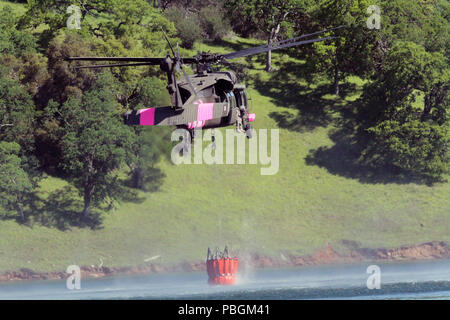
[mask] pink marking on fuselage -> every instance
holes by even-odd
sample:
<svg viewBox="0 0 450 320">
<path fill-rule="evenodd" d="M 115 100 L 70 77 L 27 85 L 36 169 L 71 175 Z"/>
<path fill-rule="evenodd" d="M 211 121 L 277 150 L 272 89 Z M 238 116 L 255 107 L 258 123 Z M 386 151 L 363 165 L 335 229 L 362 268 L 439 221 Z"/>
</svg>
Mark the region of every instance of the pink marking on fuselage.
<svg viewBox="0 0 450 320">
<path fill-rule="evenodd" d="M 150 108 L 148 109 L 144 109 L 140 110 L 139 114 L 140 116 L 140 125 L 145 126 L 152 126 L 154 125 L 155 113 L 155 108 Z"/>
<path fill-rule="evenodd" d="M 214 103 L 202 103 L 198 105 L 198 108 L 197 121 L 204 121 L 209 120 L 213 118 L 213 115 Z"/>
<path fill-rule="evenodd" d="M 256 114 L 252 113 L 251 114 L 250 113 L 248 117 L 249 121 L 249 122 L 253 122 L 255 120 L 256 116 Z"/>
<path fill-rule="evenodd" d="M 195 121 L 193 122 L 189 122 L 188 125 L 188 129 L 191 129 L 200 128 L 204 126 L 206 122 L 204 121 Z"/>
</svg>

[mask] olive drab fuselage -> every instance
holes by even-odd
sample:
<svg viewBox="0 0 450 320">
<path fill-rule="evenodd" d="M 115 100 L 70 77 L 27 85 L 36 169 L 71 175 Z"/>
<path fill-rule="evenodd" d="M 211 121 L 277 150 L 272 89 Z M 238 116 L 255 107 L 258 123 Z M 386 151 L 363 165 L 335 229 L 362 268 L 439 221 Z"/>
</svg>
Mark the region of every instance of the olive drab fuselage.
<svg viewBox="0 0 450 320">
<path fill-rule="evenodd" d="M 249 114 L 248 101 L 245 90 L 245 86 L 237 83 L 235 74 L 231 71 L 223 72 L 212 72 L 210 73 L 205 71 L 194 75 L 187 75 L 188 79 L 184 77 L 177 80 L 180 98 L 182 106 L 178 107 L 171 106 L 151 108 L 127 112 L 125 116 L 125 123 L 129 125 L 160 125 L 173 126 L 190 130 L 197 128 L 210 128 L 227 127 L 235 124 L 238 131 L 244 133 L 251 128 L 250 124 L 255 118 L 254 114 Z M 176 92 L 169 90 L 174 100 Z"/>
</svg>

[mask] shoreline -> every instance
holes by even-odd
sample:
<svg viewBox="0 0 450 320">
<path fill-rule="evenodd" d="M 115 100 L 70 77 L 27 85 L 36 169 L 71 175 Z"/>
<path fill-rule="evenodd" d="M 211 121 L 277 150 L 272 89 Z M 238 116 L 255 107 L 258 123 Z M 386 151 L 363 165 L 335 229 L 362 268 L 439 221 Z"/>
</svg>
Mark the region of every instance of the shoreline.
<svg viewBox="0 0 450 320">
<path fill-rule="evenodd" d="M 270 257 L 257 254 L 240 255 L 240 268 L 244 269 L 248 267 L 260 269 L 265 268 L 276 268 L 310 266 L 314 266 L 338 264 L 352 264 L 367 261 L 380 262 L 433 260 L 450 258 L 450 245 L 442 241 L 433 241 L 416 245 L 404 246 L 398 248 L 388 249 L 350 248 L 343 253 L 337 252 L 331 245 L 327 245 L 325 248 L 318 250 L 313 254 L 304 256 L 282 255 L 277 259 Z M 192 272 L 205 271 L 206 267 L 204 261 L 198 261 L 194 262 L 185 262 L 171 266 L 164 266 L 157 264 L 149 264 L 133 267 L 110 267 L 80 266 L 82 278 L 99 278 L 128 275 L 138 275 L 157 274 L 177 272 Z M 65 271 L 47 272 L 36 272 L 30 269 L 24 268 L 15 271 L 10 271 L 0 274 L 0 283 L 23 281 L 56 280 L 65 280 L 69 276 Z"/>
</svg>

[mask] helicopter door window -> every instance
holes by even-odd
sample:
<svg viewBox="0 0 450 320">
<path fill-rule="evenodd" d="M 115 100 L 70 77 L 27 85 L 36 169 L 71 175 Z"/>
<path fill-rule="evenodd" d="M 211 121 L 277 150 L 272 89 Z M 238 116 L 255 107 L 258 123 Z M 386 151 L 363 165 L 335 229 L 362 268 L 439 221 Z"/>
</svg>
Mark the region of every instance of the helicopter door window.
<svg viewBox="0 0 450 320">
<path fill-rule="evenodd" d="M 227 94 L 226 94 L 228 98 L 231 103 L 231 107 L 234 108 L 237 106 L 236 103 L 236 98 L 234 94 L 232 93 L 234 92 L 227 92 Z"/>
<path fill-rule="evenodd" d="M 208 87 L 210 88 L 206 88 L 197 93 L 197 96 L 200 97 L 207 98 L 212 97 L 214 93 L 213 91 L 213 87 Z"/>
</svg>

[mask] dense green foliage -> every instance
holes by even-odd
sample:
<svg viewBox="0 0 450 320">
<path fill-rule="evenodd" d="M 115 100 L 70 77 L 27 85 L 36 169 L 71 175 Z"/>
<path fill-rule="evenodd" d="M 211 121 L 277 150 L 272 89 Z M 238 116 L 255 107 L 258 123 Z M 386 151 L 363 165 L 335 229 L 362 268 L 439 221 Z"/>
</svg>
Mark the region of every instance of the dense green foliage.
<svg viewBox="0 0 450 320">
<path fill-rule="evenodd" d="M 60 110 L 61 118 L 63 125 L 61 129 L 63 132 L 61 141 L 62 159 L 63 168 L 71 174 L 71 179 L 82 195 L 84 200 L 84 208 L 83 212 L 86 217 L 89 213 L 92 199 L 100 204 L 107 197 L 114 198 L 118 196 L 114 194 L 119 184 L 117 174 L 113 174 L 125 160 L 128 149 L 134 142 L 130 128 L 124 126 L 115 114 L 115 87 L 111 77 L 101 75 L 89 91 L 84 93 L 82 99 L 70 98 L 65 102 Z"/>
<path fill-rule="evenodd" d="M 367 146 L 363 154 L 365 160 L 375 165 L 386 164 L 395 166 L 410 172 L 436 179 L 442 175 L 449 172 L 449 155 L 447 146 L 449 141 L 449 127 L 448 108 L 449 102 L 448 91 L 450 80 L 450 69 L 444 56 L 440 52 L 429 53 L 420 45 L 410 42 L 397 42 L 387 55 L 381 75 L 373 82 L 367 85 L 365 94 L 362 100 L 365 107 L 360 110 L 360 130 L 367 132 L 367 137 L 363 131 L 359 137 L 368 139 Z M 424 104 L 418 109 L 414 103 L 420 94 L 424 97 Z"/>
<path fill-rule="evenodd" d="M 33 35 L 27 32 L 21 31 L 16 29 L 15 24 L 14 14 L 11 8 L 8 6 L 1 11 L 0 16 L 0 23 L 1 27 L 0 34 L 0 51 L 2 54 L 6 54 L 18 56 L 22 55 L 26 53 L 34 52 L 36 49 L 36 40 Z"/>
<path fill-rule="evenodd" d="M 166 10 L 164 14 L 168 19 L 174 23 L 177 30 L 177 35 L 181 38 L 182 44 L 185 48 L 192 49 L 195 42 L 201 39 L 201 29 L 198 20 L 195 15 L 191 14 L 187 14 L 182 8 L 173 7 Z"/>
<path fill-rule="evenodd" d="M 189 6 L 173 5 L 164 10 L 164 16 L 174 23 L 175 27 L 184 47 L 191 49 L 196 41 L 203 39 L 216 41 L 220 41 L 226 35 L 230 32 L 231 28 L 227 17 L 224 17 L 224 9 L 222 6 L 221 2 L 207 1 L 195 1 Z"/>
<path fill-rule="evenodd" d="M 22 221 L 25 220 L 23 209 L 25 201 L 32 191 L 32 184 L 28 175 L 22 167 L 22 162 L 19 156 L 20 147 L 17 143 L 0 142 L 0 209 L 7 209 L 18 210 Z"/>
<path fill-rule="evenodd" d="M 217 6 L 215 7 L 205 7 L 200 10 L 199 15 L 199 21 L 202 28 L 207 36 L 207 38 L 215 41 L 222 40 L 227 34 L 230 30 L 230 25 L 227 17 L 224 17 L 223 12 L 223 8 Z"/>
</svg>

